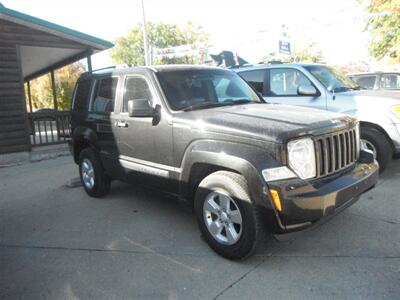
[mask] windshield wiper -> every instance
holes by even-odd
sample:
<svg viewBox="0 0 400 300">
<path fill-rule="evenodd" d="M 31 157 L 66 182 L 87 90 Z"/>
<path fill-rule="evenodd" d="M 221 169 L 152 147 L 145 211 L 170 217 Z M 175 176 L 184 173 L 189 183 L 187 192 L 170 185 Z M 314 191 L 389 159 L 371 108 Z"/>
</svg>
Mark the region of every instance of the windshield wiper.
<svg viewBox="0 0 400 300">
<path fill-rule="evenodd" d="M 183 109 L 183 111 L 188 111 L 192 110 L 201 109 L 209 108 L 222 106 L 224 105 L 223 103 L 215 102 L 203 102 L 205 103 L 196 104 L 189 106 Z"/>
<path fill-rule="evenodd" d="M 253 103 L 259 103 L 257 102 L 252 100 L 246 99 L 238 99 L 236 100 L 232 99 L 228 99 L 221 102 L 221 103 L 229 105 L 244 104 L 251 103 L 255 102 Z"/>
<path fill-rule="evenodd" d="M 203 109 L 217 107 L 226 106 L 243 104 L 252 103 L 258 103 L 258 102 L 247 99 L 240 99 L 236 100 L 230 99 L 228 99 L 222 102 L 206 102 L 189 106 L 183 109 L 183 111 L 187 111 L 199 109 Z"/>
</svg>

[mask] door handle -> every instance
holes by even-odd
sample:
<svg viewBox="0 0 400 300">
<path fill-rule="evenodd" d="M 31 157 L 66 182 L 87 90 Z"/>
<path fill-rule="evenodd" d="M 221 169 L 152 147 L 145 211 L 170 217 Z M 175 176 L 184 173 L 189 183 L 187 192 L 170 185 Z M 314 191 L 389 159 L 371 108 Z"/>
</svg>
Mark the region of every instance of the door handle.
<svg viewBox="0 0 400 300">
<path fill-rule="evenodd" d="M 122 128 L 126 128 L 128 127 L 128 123 L 124 121 L 117 121 L 115 124 L 116 126 Z"/>
</svg>

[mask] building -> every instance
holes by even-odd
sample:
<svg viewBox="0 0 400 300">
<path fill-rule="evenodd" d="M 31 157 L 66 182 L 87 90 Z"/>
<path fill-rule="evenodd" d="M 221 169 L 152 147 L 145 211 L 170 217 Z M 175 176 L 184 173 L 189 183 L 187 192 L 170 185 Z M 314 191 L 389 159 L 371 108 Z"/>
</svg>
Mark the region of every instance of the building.
<svg viewBox="0 0 400 300">
<path fill-rule="evenodd" d="M 9 153 L 23 153 L 27 155 L 33 148 L 41 145 L 65 142 L 68 137 L 69 112 L 58 112 L 55 88 L 54 70 L 83 59 L 87 59 L 88 70 L 91 71 L 91 55 L 100 51 L 111 48 L 113 44 L 107 41 L 52 23 L 8 8 L 0 3 L 0 165 L 6 161 Z M 47 73 L 50 73 L 53 90 L 54 110 L 43 115 L 33 113 L 31 108 L 29 112 L 27 108 L 32 107 L 30 99 L 30 81 Z M 28 88 L 27 98 L 25 95 L 24 83 Z"/>
</svg>

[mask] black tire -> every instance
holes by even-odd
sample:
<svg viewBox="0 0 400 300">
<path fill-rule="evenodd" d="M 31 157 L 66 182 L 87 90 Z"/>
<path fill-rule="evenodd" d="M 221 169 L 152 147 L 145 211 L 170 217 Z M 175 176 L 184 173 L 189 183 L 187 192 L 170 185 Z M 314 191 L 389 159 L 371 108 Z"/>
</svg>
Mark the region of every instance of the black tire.
<svg viewBox="0 0 400 300">
<path fill-rule="evenodd" d="M 209 175 L 201 181 L 197 190 L 195 197 L 195 211 L 201 233 L 206 241 L 212 249 L 223 257 L 234 260 L 243 259 L 252 255 L 266 235 L 259 211 L 255 204 L 251 201 L 246 180 L 243 176 L 232 172 L 223 171 L 219 171 Z M 241 234 L 239 239 L 233 245 L 227 245 L 217 241 L 210 232 L 207 227 L 203 210 L 203 206 L 208 196 L 215 191 L 224 193 L 234 200 L 241 214 L 242 220 Z"/>
<path fill-rule="evenodd" d="M 392 159 L 393 151 L 390 143 L 384 134 L 378 130 L 373 128 L 363 126 L 361 129 L 361 138 L 369 142 L 375 147 L 376 151 L 376 159 L 380 166 L 380 174 L 386 169 L 388 162 Z"/>
<path fill-rule="evenodd" d="M 104 169 L 98 156 L 91 148 L 85 148 L 80 152 L 79 159 L 79 172 L 82 185 L 89 196 L 94 197 L 100 197 L 105 196 L 109 192 L 110 188 L 110 180 L 105 173 Z M 93 167 L 94 173 L 94 183 L 92 187 L 88 187 L 85 183 L 83 177 L 82 167 L 85 160 L 89 160 Z"/>
</svg>

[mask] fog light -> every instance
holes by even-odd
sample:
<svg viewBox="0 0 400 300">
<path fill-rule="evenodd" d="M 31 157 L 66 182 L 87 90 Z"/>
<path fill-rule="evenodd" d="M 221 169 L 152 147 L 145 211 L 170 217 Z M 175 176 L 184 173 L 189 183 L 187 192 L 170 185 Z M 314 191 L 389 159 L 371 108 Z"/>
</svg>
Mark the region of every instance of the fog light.
<svg viewBox="0 0 400 300">
<path fill-rule="evenodd" d="M 282 207 L 278 191 L 274 189 L 271 189 L 269 190 L 273 201 L 273 203 L 277 211 L 281 212 L 282 211 Z"/>
</svg>

